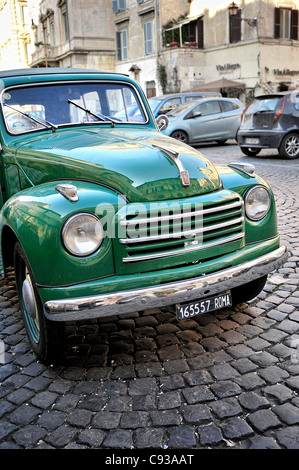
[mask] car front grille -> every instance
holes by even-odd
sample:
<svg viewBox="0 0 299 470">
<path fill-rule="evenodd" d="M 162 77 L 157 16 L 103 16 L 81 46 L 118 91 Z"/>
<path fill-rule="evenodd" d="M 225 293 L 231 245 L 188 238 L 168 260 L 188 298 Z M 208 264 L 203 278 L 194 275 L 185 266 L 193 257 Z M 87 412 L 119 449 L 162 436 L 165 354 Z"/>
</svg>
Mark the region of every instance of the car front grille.
<svg viewBox="0 0 299 470">
<path fill-rule="evenodd" d="M 150 271 L 190 263 L 198 262 L 225 254 L 241 247 L 244 242 L 244 212 L 242 199 L 237 194 L 222 190 L 217 196 L 207 196 L 177 201 L 169 201 L 161 204 L 129 205 L 118 214 L 117 220 L 119 231 L 119 236 L 116 240 L 119 255 L 115 261 L 119 272 L 125 272 Z"/>
</svg>

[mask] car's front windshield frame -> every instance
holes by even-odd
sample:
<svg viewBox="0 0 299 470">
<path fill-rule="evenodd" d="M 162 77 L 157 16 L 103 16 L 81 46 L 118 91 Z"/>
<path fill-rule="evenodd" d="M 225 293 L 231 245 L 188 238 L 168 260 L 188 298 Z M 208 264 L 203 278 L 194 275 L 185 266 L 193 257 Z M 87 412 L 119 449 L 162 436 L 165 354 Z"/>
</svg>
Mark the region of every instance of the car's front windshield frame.
<svg viewBox="0 0 299 470">
<path fill-rule="evenodd" d="M 153 112 L 155 112 L 158 107 L 163 101 L 165 99 L 158 99 L 154 97 L 152 98 L 150 98 L 149 101 L 150 106 Z"/>
<path fill-rule="evenodd" d="M 31 84 L 25 84 L 13 85 L 3 89 L 0 96 L 1 107 L 7 132 L 12 135 L 20 135 L 40 131 L 54 130 L 58 128 L 92 125 L 98 126 L 131 125 L 145 125 L 149 123 L 149 115 L 137 87 L 128 82 L 120 80 L 93 80 L 66 80 L 38 82 Z M 85 111 L 74 105 L 74 102 L 82 104 L 84 90 L 90 94 L 93 93 L 95 98 L 84 104 Z M 130 106 L 136 109 L 134 114 L 130 115 Z M 115 110 L 111 111 L 111 104 L 114 99 L 115 105 Z M 117 109 L 119 105 L 123 105 L 123 109 Z M 51 93 L 55 99 L 50 100 Z M 62 116 L 65 109 L 66 117 Z M 74 90 L 77 90 L 74 98 Z M 74 100 L 72 104 L 70 97 Z M 49 96 L 47 101 L 47 92 Z"/>
<path fill-rule="evenodd" d="M 168 114 L 167 112 L 167 116 L 171 117 L 175 117 L 180 115 L 184 113 L 196 105 L 198 100 L 194 100 L 192 101 L 188 101 L 176 107 L 171 111 Z"/>
</svg>

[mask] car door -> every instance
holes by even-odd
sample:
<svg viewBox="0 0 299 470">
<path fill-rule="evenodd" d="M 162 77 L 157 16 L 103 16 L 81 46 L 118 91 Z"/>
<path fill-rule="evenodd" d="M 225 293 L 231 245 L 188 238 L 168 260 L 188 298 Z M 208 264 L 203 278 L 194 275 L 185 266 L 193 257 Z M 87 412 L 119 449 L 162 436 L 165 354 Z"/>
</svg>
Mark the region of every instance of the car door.
<svg viewBox="0 0 299 470">
<path fill-rule="evenodd" d="M 222 111 L 219 104 L 218 100 L 211 100 L 202 102 L 197 106 L 193 110 L 193 118 L 189 121 L 191 140 L 192 141 L 216 140 L 225 136 L 225 125 L 222 119 Z"/>
<path fill-rule="evenodd" d="M 235 139 L 238 130 L 240 126 L 242 108 L 238 104 L 230 101 L 220 100 L 220 104 L 222 109 L 222 118 L 224 125 L 225 133 L 224 137 L 231 138 Z"/>
</svg>

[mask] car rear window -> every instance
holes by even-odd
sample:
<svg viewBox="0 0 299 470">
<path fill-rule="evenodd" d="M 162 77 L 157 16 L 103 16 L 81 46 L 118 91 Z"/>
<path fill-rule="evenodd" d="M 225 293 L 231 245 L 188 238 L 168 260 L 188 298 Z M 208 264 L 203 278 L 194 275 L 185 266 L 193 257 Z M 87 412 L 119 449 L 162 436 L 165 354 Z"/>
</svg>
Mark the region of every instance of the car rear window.
<svg viewBox="0 0 299 470">
<path fill-rule="evenodd" d="M 272 97 L 260 98 L 255 98 L 252 102 L 248 107 L 246 111 L 246 114 L 254 114 L 264 112 L 274 112 L 279 102 L 282 98 L 281 96 L 270 96 Z"/>
</svg>

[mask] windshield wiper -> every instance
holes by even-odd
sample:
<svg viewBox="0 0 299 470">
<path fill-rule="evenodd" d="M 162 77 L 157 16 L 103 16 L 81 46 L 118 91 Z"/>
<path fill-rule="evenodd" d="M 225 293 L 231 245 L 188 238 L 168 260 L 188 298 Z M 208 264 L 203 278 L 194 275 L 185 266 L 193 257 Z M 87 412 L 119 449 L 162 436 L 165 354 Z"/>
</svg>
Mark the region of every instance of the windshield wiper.
<svg viewBox="0 0 299 470">
<path fill-rule="evenodd" d="M 3 105 L 24 116 L 41 125 L 48 129 L 50 128 L 52 131 L 54 133 L 58 127 L 58 126 L 55 125 L 46 120 L 43 122 L 33 117 L 29 114 L 25 112 L 19 110 L 5 103 L 3 103 Z"/>
<path fill-rule="evenodd" d="M 260 110 L 254 113 L 256 115 L 269 112 L 274 112 L 272 110 L 268 109 L 263 109 L 265 110 Z"/>
<path fill-rule="evenodd" d="M 116 122 L 110 118 L 104 115 L 99 115 L 94 113 L 90 110 L 84 107 L 69 99 L 68 98 L 68 103 L 72 104 L 85 112 L 90 115 L 102 121 L 107 121 L 111 122 L 113 128 L 115 126 Z"/>
</svg>

